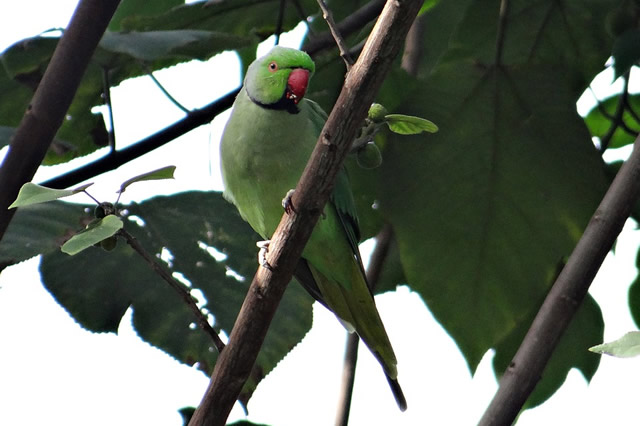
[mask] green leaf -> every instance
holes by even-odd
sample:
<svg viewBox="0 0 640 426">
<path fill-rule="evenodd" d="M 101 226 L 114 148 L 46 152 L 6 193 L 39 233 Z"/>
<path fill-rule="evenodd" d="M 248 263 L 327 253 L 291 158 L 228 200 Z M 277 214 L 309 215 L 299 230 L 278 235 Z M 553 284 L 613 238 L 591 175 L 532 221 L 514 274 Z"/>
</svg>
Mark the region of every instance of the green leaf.
<svg viewBox="0 0 640 426">
<path fill-rule="evenodd" d="M 385 120 L 390 130 L 397 134 L 406 135 L 411 135 L 418 134 L 423 132 L 434 133 L 438 131 L 438 127 L 432 122 L 426 119 L 418 117 L 399 114 L 389 114 L 385 116 Z"/>
<path fill-rule="evenodd" d="M 176 166 L 166 166 L 156 170 L 145 173 L 142 174 L 129 179 L 121 184 L 119 191 L 121 193 L 125 191 L 128 186 L 134 183 L 143 181 L 154 180 L 173 179 Z"/>
<path fill-rule="evenodd" d="M 640 331 L 627 332 L 622 338 L 610 342 L 590 347 L 589 350 L 596 353 L 609 355 L 623 358 L 634 357 L 640 355 Z"/>
<path fill-rule="evenodd" d="M 425 12 L 426 13 L 435 7 L 440 1 L 441 0 L 426 0 L 421 8 L 418 13 L 418 16 L 422 16 Z"/>
<path fill-rule="evenodd" d="M 114 15 L 109 24 L 108 31 L 117 31 L 122 30 L 122 22 L 133 17 L 152 17 L 166 12 L 174 7 L 184 4 L 184 0 L 157 0 L 150 2 L 146 0 L 123 0 L 118 7 Z"/>
<path fill-rule="evenodd" d="M 221 1 L 195 2 L 176 7 L 160 15 L 148 17 L 133 16 L 123 21 L 122 28 L 131 31 L 140 31 L 186 29 L 197 29 L 224 32 L 245 37 L 248 35 L 262 41 L 275 32 L 279 11 L 279 0 L 234 0 L 233 2 Z M 296 8 L 289 4 L 285 8 L 282 24 L 283 31 L 287 31 L 293 28 L 302 20 Z M 297 5 L 308 14 L 313 13 L 318 9 L 317 2 L 310 0 L 300 0 Z"/>
<path fill-rule="evenodd" d="M 116 332 L 126 310 L 132 306 L 134 327 L 142 339 L 170 354 L 178 360 L 189 365 L 198 364 L 198 368 L 207 374 L 211 373 L 217 355 L 208 335 L 192 325 L 195 321 L 193 314 L 174 290 L 158 277 L 147 263 L 126 244 L 120 244 L 109 253 L 92 246 L 72 257 L 56 251 L 47 252 L 42 258 L 40 267 L 44 285 L 56 299 L 83 327 L 96 332 Z M 153 198 L 142 203 L 124 206 L 126 228 L 149 253 L 168 256 L 166 267 L 172 274 L 179 274 L 188 282 L 194 294 L 199 294 L 204 308 L 213 316 L 215 328 L 229 334 L 232 328 L 252 278 L 257 268 L 255 243 L 259 238 L 240 217 L 234 207 L 223 199 L 219 192 L 189 192 L 169 196 Z M 246 404 L 259 382 L 304 336 L 311 326 L 311 307 L 313 300 L 300 285 L 291 282 L 275 316 L 254 369 L 241 396 L 241 401 Z"/>
<path fill-rule="evenodd" d="M 433 117 L 440 125 L 440 131 L 424 143 L 425 136 L 389 136 L 398 140 L 386 144 L 378 183 L 382 189 L 379 199 L 382 210 L 394 227 L 407 280 L 412 288 L 420 293 L 434 315 L 455 339 L 473 371 L 484 354 L 511 333 L 534 308 L 531 302 L 545 295 L 558 261 L 570 253 L 597 206 L 608 183 L 599 157 L 581 120 L 575 112 L 575 101 L 555 67 L 478 67 L 472 63 L 453 62 L 439 67 L 406 104 L 406 110 L 416 115 Z"/>
<path fill-rule="evenodd" d="M 145 62 L 164 61 L 173 58 L 184 61 L 194 59 L 204 60 L 211 56 L 211 53 L 226 50 L 231 50 L 242 47 L 250 43 L 248 39 L 233 35 L 213 31 L 197 30 L 173 30 L 169 31 L 156 31 L 121 33 L 106 33 L 100 43 L 100 48 L 107 52 L 122 55 Z M 113 64 L 114 59 L 108 60 Z"/>
<path fill-rule="evenodd" d="M 602 100 L 599 106 L 595 106 L 587 115 L 584 120 L 592 136 L 597 137 L 602 140 L 605 136 L 609 134 L 611 128 L 614 124 L 611 117 L 614 117 L 620 101 L 620 94 Z M 619 148 L 633 143 L 636 136 L 631 134 L 621 127 L 617 126 L 609 141 L 608 148 Z M 633 131 L 640 132 L 640 124 L 626 107 L 621 118 L 624 123 Z M 628 95 L 627 100 L 631 109 L 635 111 L 640 111 L 640 95 L 639 94 Z"/>
<path fill-rule="evenodd" d="M 97 219 L 88 224 L 86 228 L 76 234 L 62 245 L 61 250 L 65 253 L 72 256 L 114 235 L 123 227 L 123 223 L 121 219 L 114 215 L 108 215 L 101 219 Z"/>
<path fill-rule="evenodd" d="M 53 201 L 45 204 L 35 204 L 18 209 L 7 230 L 0 244 L 0 270 L 7 266 L 26 260 L 39 254 L 59 252 L 60 246 L 80 228 L 84 228 L 93 218 L 83 209 L 92 210 L 88 207 L 57 201 Z"/>
<path fill-rule="evenodd" d="M 632 66 L 636 65 L 640 59 L 640 30 L 634 29 L 625 32 L 615 40 L 612 51 L 612 54 L 614 61 L 615 78 L 618 78 L 630 70 Z"/>
<path fill-rule="evenodd" d="M 20 190 L 17 198 L 9 207 L 9 209 L 47 202 L 73 195 L 84 191 L 94 183 L 88 183 L 74 189 L 68 190 L 62 190 L 49 188 L 29 182 L 23 185 Z"/>
</svg>

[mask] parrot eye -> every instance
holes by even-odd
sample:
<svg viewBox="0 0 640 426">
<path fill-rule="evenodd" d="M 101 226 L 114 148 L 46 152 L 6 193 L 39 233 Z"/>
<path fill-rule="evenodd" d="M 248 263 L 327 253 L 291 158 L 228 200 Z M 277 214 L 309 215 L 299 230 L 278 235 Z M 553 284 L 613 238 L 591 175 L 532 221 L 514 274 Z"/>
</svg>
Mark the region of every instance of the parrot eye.
<svg viewBox="0 0 640 426">
<path fill-rule="evenodd" d="M 278 67 L 278 66 L 276 62 L 272 62 L 268 64 L 269 71 L 273 72 L 277 71 Z"/>
</svg>

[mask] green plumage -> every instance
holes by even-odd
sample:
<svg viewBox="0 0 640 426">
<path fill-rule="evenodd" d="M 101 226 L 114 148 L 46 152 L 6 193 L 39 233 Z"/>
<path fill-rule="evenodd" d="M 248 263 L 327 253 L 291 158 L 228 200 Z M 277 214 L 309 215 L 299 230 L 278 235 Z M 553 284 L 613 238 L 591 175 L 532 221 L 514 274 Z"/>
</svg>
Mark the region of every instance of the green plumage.
<svg viewBox="0 0 640 426">
<path fill-rule="evenodd" d="M 243 218 L 265 239 L 271 238 L 283 214 L 282 200 L 288 192 L 295 187 L 311 154 L 327 116 L 317 104 L 303 97 L 306 84 L 298 83 L 299 71 L 293 76 L 294 70 L 307 70 L 310 76 L 314 70 L 314 64 L 307 54 L 298 50 L 276 47 L 265 56 L 252 63 L 247 72 L 244 85 L 234 104 L 231 116 L 225 128 L 221 145 L 222 174 L 225 186 L 225 196 L 236 205 Z M 296 276 L 315 297 L 336 314 L 348 330 L 357 332 L 382 365 L 401 409 L 407 406 L 397 381 L 396 358 L 368 287 L 358 250 L 359 231 L 354 203 L 346 173 L 342 172 L 338 177 L 335 189 L 304 250 Z"/>
</svg>

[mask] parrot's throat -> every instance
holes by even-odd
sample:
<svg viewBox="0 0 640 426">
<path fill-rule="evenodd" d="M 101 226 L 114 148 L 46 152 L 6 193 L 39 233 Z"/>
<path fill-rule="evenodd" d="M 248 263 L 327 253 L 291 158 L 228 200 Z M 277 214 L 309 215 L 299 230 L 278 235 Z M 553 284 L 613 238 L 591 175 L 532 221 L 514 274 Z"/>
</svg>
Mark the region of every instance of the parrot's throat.
<svg viewBox="0 0 640 426">
<path fill-rule="evenodd" d="M 256 104 L 265 109 L 280 110 L 286 111 L 291 114 L 299 114 L 300 110 L 296 102 L 289 98 L 284 93 L 281 99 L 274 103 L 267 104 L 261 102 L 256 99 L 248 92 L 247 93 L 252 102 Z"/>
</svg>

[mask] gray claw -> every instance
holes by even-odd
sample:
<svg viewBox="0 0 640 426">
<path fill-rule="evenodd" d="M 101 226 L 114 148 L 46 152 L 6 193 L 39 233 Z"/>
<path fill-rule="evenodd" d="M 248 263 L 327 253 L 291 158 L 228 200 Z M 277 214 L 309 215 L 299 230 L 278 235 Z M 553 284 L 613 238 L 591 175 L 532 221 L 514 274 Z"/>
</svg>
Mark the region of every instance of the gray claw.
<svg viewBox="0 0 640 426">
<path fill-rule="evenodd" d="M 260 249 L 258 253 L 258 263 L 263 267 L 270 270 L 272 269 L 266 258 L 267 252 L 268 254 L 268 249 L 270 242 L 270 240 L 266 240 L 262 241 L 257 241 L 256 246 Z"/>
<path fill-rule="evenodd" d="M 296 212 L 292 202 L 292 197 L 295 192 L 295 189 L 290 189 L 285 196 L 282 201 L 282 205 L 286 213 L 290 215 L 292 212 Z"/>
</svg>

